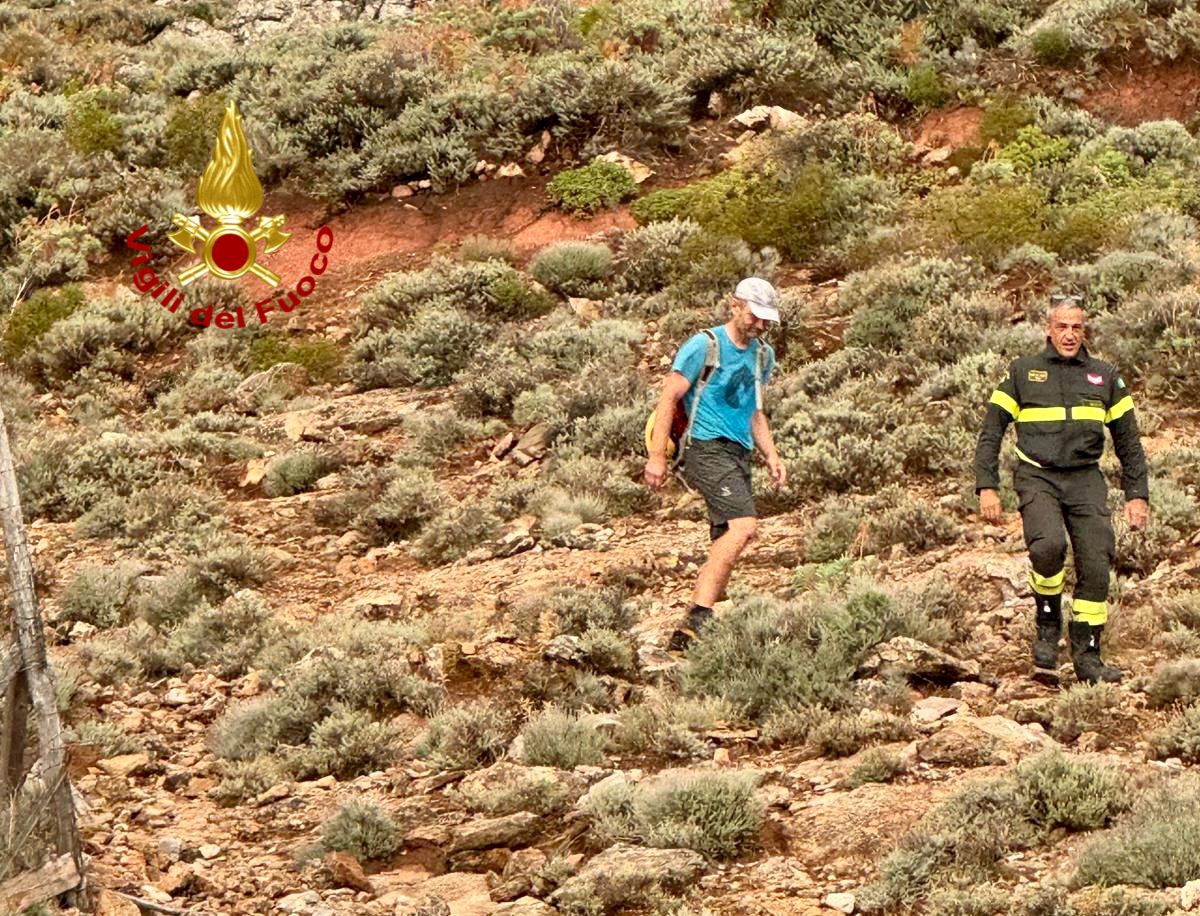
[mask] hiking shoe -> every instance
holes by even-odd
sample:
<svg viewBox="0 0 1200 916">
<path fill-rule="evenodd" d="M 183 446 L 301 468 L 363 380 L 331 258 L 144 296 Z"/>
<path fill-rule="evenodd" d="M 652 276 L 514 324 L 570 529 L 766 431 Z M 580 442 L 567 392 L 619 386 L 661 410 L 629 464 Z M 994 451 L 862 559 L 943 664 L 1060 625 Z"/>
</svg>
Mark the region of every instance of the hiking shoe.
<svg viewBox="0 0 1200 916">
<path fill-rule="evenodd" d="M 713 613 L 711 609 L 699 607 L 693 607 L 688 613 L 682 624 L 673 633 L 668 643 L 668 651 L 677 652 L 684 652 L 698 639 L 701 632 L 712 619 Z"/>
<path fill-rule="evenodd" d="M 1123 676 L 1121 670 L 1102 661 L 1100 653 L 1100 638 L 1103 626 L 1094 626 L 1082 621 L 1070 621 L 1069 628 L 1072 656 L 1076 677 L 1081 683 L 1095 684 L 1103 682 L 1112 683 L 1119 682 Z"/>
<path fill-rule="evenodd" d="M 1035 668 L 1045 670 L 1056 670 L 1058 665 L 1059 643 L 1061 636 L 1061 622 L 1049 618 L 1039 614 L 1037 624 L 1037 634 L 1033 646 L 1033 657 Z"/>
</svg>

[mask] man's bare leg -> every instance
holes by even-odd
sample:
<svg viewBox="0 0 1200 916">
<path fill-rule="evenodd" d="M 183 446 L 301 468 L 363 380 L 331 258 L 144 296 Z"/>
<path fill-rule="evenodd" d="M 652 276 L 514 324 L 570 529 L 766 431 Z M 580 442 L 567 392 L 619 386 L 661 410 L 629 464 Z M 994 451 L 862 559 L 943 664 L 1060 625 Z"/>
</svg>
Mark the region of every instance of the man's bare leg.
<svg viewBox="0 0 1200 916">
<path fill-rule="evenodd" d="M 728 520 L 728 530 L 711 545 L 708 558 L 699 571 L 693 599 L 694 604 L 702 607 L 711 608 L 724 593 L 735 562 L 755 535 L 757 527 L 757 519 L 751 516 Z"/>
</svg>

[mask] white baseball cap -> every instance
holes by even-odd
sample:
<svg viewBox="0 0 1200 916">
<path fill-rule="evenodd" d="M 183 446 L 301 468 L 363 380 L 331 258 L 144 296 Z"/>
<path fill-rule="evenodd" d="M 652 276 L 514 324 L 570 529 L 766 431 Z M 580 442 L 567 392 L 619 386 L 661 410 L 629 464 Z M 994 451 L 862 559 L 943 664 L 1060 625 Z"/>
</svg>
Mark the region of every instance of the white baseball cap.
<svg viewBox="0 0 1200 916">
<path fill-rule="evenodd" d="M 770 321 L 779 321 L 780 317 L 778 307 L 778 293 L 771 283 L 758 277 L 752 277 L 741 280 L 736 287 L 734 293 L 735 297 L 747 303 L 753 315 L 763 320 Z"/>
</svg>

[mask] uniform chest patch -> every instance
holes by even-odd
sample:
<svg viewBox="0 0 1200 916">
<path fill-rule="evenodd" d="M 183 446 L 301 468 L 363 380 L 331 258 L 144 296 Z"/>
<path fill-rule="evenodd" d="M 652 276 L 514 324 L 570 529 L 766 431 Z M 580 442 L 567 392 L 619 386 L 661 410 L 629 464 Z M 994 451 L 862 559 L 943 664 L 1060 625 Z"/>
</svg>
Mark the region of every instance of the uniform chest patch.
<svg viewBox="0 0 1200 916">
<path fill-rule="evenodd" d="M 1104 381 L 1104 378 L 1102 374 L 1087 373 L 1087 379 L 1090 384 L 1098 386 L 1103 385 Z"/>
<path fill-rule="evenodd" d="M 1048 378 L 1048 371 L 1032 369 L 1028 371 L 1027 377 L 1030 382 L 1045 382 Z"/>
</svg>

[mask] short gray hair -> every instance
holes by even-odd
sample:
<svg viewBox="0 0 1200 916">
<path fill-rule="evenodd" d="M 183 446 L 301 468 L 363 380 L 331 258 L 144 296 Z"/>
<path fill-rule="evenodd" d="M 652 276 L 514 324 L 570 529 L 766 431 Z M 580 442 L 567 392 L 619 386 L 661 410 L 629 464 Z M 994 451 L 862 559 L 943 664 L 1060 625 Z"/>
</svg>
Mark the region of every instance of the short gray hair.
<svg viewBox="0 0 1200 916">
<path fill-rule="evenodd" d="M 1048 322 L 1053 319 L 1054 314 L 1058 311 L 1066 309 L 1086 311 L 1083 304 L 1084 301 L 1083 296 L 1075 294 L 1055 294 L 1050 297 L 1050 302 L 1046 317 Z"/>
</svg>

